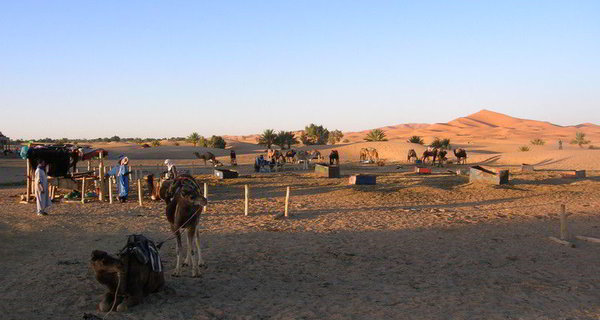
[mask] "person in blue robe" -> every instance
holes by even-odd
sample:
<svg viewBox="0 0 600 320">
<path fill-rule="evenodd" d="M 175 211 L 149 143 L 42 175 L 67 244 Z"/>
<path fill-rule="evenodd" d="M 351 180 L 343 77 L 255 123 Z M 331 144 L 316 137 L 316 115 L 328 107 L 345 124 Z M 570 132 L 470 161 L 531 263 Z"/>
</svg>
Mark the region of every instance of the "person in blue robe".
<svg viewBox="0 0 600 320">
<path fill-rule="evenodd" d="M 128 167 L 128 157 L 122 157 L 119 163 L 119 165 L 115 167 L 105 175 L 109 176 L 113 176 L 116 178 L 116 182 L 118 194 L 118 200 L 122 203 L 126 202 L 128 196 L 129 190 L 129 176 L 131 172 Z"/>
</svg>

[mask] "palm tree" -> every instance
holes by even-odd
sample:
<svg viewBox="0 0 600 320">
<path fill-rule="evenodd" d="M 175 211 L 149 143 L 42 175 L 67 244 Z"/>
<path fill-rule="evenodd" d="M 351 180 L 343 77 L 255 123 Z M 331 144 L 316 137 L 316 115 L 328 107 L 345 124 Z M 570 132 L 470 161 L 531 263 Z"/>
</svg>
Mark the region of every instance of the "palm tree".
<svg viewBox="0 0 600 320">
<path fill-rule="evenodd" d="M 413 135 L 415 136 L 410 137 L 407 141 L 407 142 L 412 143 L 414 143 L 422 145 L 424 144 L 424 140 L 419 136 Z"/>
<path fill-rule="evenodd" d="M 297 139 L 295 138 L 295 134 L 291 131 L 280 131 L 277 135 L 275 140 L 275 144 L 281 147 L 281 149 L 285 149 L 286 144 L 288 149 L 292 147 L 291 146 L 299 143 Z"/>
<path fill-rule="evenodd" d="M 385 133 L 380 129 L 373 129 L 368 133 L 364 139 L 366 141 L 387 141 L 387 139 L 385 137 Z"/>
<path fill-rule="evenodd" d="M 581 148 L 583 144 L 587 144 L 591 142 L 589 140 L 585 140 L 585 133 L 581 132 L 576 132 L 576 138 L 570 143 L 574 144 L 578 144 Z"/>
<path fill-rule="evenodd" d="M 198 142 L 199 142 L 201 137 L 197 132 L 194 132 L 187 137 L 187 141 L 191 143 L 195 146 L 197 146 Z"/>
<path fill-rule="evenodd" d="M 263 131 L 263 132 L 257 139 L 258 144 L 264 145 L 268 148 L 272 148 L 270 147 L 275 143 L 277 135 L 276 135 L 274 130 L 272 129 L 267 129 Z"/>
</svg>

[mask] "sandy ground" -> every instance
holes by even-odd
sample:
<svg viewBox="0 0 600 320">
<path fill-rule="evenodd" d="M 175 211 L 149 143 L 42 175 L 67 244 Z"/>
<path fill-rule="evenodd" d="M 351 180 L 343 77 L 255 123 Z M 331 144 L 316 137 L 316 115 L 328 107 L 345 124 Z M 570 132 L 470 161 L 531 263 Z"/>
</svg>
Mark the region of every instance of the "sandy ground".
<svg viewBox="0 0 600 320">
<path fill-rule="evenodd" d="M 600 237 L 600 151 L 567 144 L 576 131 L 584 131 L 593 143 L 600 144 L 600 126 L 590 124 L 562 127 L 539 121 L 517 119 L 485 110 L 444 124 L 412 124 L 385 127 L 388 142 L 362 142 L 365 132 L 345 133 L 346 143 L 301 148 L 319 150 L 326 157 L 332 149 L 340 151 L 343 178 L 326 179 L 288 164 L 281 173 L 253 173 L 251 162 L 266 149 L 255 144 L 256 135 L 228 138 L 228 147 L 237 150 L 240 179 L 216 180 L 211 169 L 193 157 L 193 152 L 212 151 L 227 165 L 229 150 L 205 149 L 182 143 L 179 147 L 165 141 L 160 147 L 144 149 L 128 143 L 105 143 L 94 145 L 109 150 L 106 166 L 113 165 L 121 152 L 130 158 L 133 168 L 148 173 L 161 173 L 164 159 L 173 159 L 181 171 L 188 171 L 209 185 L 209 206 L 201 221 L 203 254 L 207 265 L 202 278 L 191 278 L 189 268 L 183 278 L 170 277 L 175 263 L 174 242 L 166 243 L 161 252 L 166 268 L 167 290 L 148 296 L 144 303 L 125 313 L 112 313 L 108 319 L 596 319 L 600 318 L 600 244 L 575 241 L 578 248 L 569 248 L 549 241 L 547 236 L 558 236 L 558 215 L 560 204 L 567 204 L 571 234 Z M 0 314 L 2 319 L 81 319 L 85 312 L 104 316 L 95 309 L 104 290 L 95 280 L 88 263 L 92 249 L 116 252 L 125 244 L 127 234 L 141 233 L 158 241 L 170 236 L 164 213 L 164 204 L 146 199 L 141 208 L 135 200 L 125 204 L 57 202 L 48 217 L 36 217 L 34 204 L 18 204 L 19 195 L 24 194 L 24 160 L 0 157 L 0 288 Z M 405 158 L 410 148 L 421 154 L 425 147 L 405 142 L 412 134 L 422 135 L 428 143 L 435 136 L 451 138 L 453 146 L 467 149 L 469 165 L 480 164 L 493 169 L 510 169 L 511 184 L 503 187 L 469 182 L 467 177 L 448 174 L 456 165 L 435 169 L 432 175 L 415 175 Z M 361 147 L 376 147 L 386 166 L 357 165 Z M 377 174 L 377 186 L 349 186 L 347 176 L 358 173 Z M 291 219 L 275 220 L 272 215 L 283 212 L 286 185 L 291 187 Z M 587 178 L 576 180 L 562 178 L 559 170 L 587 169 Z M 244 184 L 251 186 L 250 217 L 243 216 Z M 531 173 L 519 172 L 521 163 L 534 164 L 539 171 Z M 530 139 L 544 138 L 545 146 L 531 146 Z M 563 150 L 557 150 L 557 139 L 565 141 Z M 520 152 L 518 148 L 528 144 L 532 151 Z"/>
<path fill-rule="evenodd" d="M 191 278 L 189 268 L 183 278 L 170 277 L 174 264 L 174 242 L 169 242 L 161 251 L 167 270 L 167 290 L 148 297 L 145 302 L 126 313 L 112 313 L 108 319 L 596 319 L 600 316 L 600 275 L 598 271 L 599 244 L 577 242 L 577 248 L 568 248 L 549 241 L 546 236 L 558 234 L 557 214 L 561 203 L 568 205 L 571 233 L 600 237 L 600 172 L 588 170 L 588 178 L 580 180 L 563 179 L 557 172 L 513 173 L 511 186 L 497 186 L 469 183 L 466 177 L 442 174 L 445 169 L 436 169 L 436 174 L 421 176 L 409 172 L 413 167 L 392 165 L 379 167 L 343 164 L 341 179 L 325 179 L 302 171 L 246 175 L 240 179 L 218 180 L 208 175 L 197 176 L 200 181 L 209 183 L 209 207 L 201 222 L 203 254 L 208 266 L 201 278 Z M 3 218 L 0 224 L 0 285 L 3 289 L 0 305 L 4 319 L 80 319 L 84 313 L 97 313 L 96 306 L 104 289 L 94 280 L 88 261 L 93 248 L 116 252 L 123 246 L 129 233 L 142 233 L 158 241 L 169 235 L 162 202 L 146 202 L 142 208 L 135 203 L 115 204 L 93 202 L 86 204 L 57 203 L 48 217 L 36 217 L 34 204 L 17 204 L 17 196 L 25 191 L 19 187 L 0 188 L 0 201 Z M 360 172 L 377 173 L 378 186 L 351 186 L 347 184 L 348 175 Z M 275 220 L 272 215 L 283 211 L 285 186 L 292 186 L 291 219 Z M 243 216 L 243 184 L 251 186 L 250 217 Z M 250 166 L 242 166 L 241 171 L 248 172 Z"/>
</svg>

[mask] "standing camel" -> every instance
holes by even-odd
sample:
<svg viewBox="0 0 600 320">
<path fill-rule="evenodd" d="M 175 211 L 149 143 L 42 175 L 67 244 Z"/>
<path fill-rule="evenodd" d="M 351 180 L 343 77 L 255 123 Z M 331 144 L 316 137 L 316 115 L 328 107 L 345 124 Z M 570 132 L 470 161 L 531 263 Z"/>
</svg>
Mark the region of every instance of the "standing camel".
<svg viewBox="0 0 600 320">
<path fill-rule="evenodd" d="M 203 208 L 207 204 L 207 200 L 202 194 L 200 186 L 196 180 L 190 175 L 183 174 L 172 180 L 168 180 L 163 183 L 160 189 L 160 196 L 167 203 L 166 212 L 166 216 L 172 231 L 175 235 L 176 239 L 176 269 L 172 276 L 181 276 L 181 262 L 180 258 L 182 245 L 181 240 L 181 232 L 187 229 L 187 254 L 183 265 L 192 265 L 192 277 L 196 277 L 200 275 L 200 267 L 204 265 L 201 253 L 199 235 L 197 227 Z M 197 263 L 194 262 L 193 248 L 192 244 L 195 240 Z"/>
<path fill-rule="evenodd" d="M 432 163 L 435 163 L 437 155 L 438 155 L 438 149 L 436 148 L 431 149 L 433 150 L 426 150 L 423 152 L 422 161 L 424 163 L 430 158 L 428 157 L 432 157 Z"/>
<path fill-rule="evenodd" d="M 333 150 L 330 152 L 329 159 L 329 164 L 332 165 L 334 164 L 339 166 L 339 154 L 337 150 Z"/>
<path fill-rule="evenodd" d="M 466 150 L 462 149 L 463 148 L 459 148 L 457 149 L 453 149 L 453 152 L 457 159 L 457 163 L 460 164 L 462 160 L 463 164 L 466 164 L 467 156 Z"/>
<path fill-rule="evenodd" d="M 438 159 L 438 166 L 442 167 L 445 160 L 447 160 L 446 155 L 447 155 L 447 151 L 445 150 L 439 150 L 437 157 Z"/>
<path fill-rule="evenodd" d="M 206 152 L 202 154 L 197 153 L 199 152 L 194 152 L 194 155 L 199 159 L 204 161 L 204 165 L 206 166 L 208 160 L 209 161 L 215 166 L 220 165 L 220 162 L 217 160 L 216 159 L 214 154 L 210 152 Z"/>
</svg>

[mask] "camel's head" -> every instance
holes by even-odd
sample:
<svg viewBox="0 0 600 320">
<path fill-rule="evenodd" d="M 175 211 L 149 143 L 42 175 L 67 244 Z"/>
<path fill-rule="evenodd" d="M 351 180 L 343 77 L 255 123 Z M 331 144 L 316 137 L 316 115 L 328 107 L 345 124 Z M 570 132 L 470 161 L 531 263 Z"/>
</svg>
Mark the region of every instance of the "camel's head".
<svg viewBox="0 0 600 320">
<path fill-rule="evenodd" d="M 96 273 L 101 272 L 114 273 L 125 272 L 125 267 L 121 260 L 110 255 L 107 252 L 99 250 L 95 250 L 92 252 L 90 264 Z"/>
</svg>

